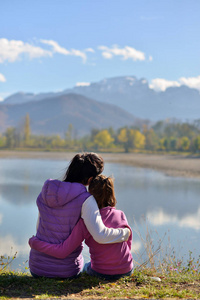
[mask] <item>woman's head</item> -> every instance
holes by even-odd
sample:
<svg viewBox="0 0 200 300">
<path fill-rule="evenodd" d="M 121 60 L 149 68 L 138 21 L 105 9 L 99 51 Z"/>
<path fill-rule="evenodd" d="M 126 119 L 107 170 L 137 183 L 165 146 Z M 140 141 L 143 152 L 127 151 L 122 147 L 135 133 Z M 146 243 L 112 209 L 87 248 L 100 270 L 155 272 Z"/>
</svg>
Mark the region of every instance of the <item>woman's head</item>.
<svg viewBox="0 0 200 300">
<path fill-rule="evenodd" d="M 102 172 L 104 168 L 104 163 L 103 158 L 95 153 L 86 153 L 82 154 L 76 154 L 74 158 L 72 160 L 68 168 L 64 177 L 63 181 L 70 182 L 77 182 L 86 185 L 88 184 L 88 180 L 92 177 L 93 178 L 102 173 Z"/>
<path fill-rule="evenodd" d="M 98 176 L 92 179 L 89 186 L 89 192 L 93 195 L 97 202 L 97 204 L 99 208 L 100 209 L 104 207 L 109 206 L 114 207 L 116 204 L 116 200 L 114 190 L 114 182 L 112 178 L 111 177 L 107 177 L 103 175 L 98 175 Z"/>
</svg>

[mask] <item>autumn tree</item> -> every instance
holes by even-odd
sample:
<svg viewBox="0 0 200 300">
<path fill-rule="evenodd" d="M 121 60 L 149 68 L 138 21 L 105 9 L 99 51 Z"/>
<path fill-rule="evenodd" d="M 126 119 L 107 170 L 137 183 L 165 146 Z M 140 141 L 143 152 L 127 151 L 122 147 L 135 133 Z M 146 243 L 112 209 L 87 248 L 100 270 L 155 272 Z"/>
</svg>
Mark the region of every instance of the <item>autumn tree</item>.
<svg viewBox="0 0 200 300">
<path fill-rule="evenodd" d="M 98 150 L 100 148 L 109 148 L 113 142 L 115 140 L 110 136 L 112 135 L 108 132 L 109 131 L 105 129 L 105 130 L 100 131 L 96 134 L 94 138 L 94 142 L 95 146 L 97 146 Z"/>
<path fill-rule="evenodd" d="M 126 152 L 129 152 L 130 149 L 143 149 L 145 145 L 145 136 L 138 130 L 134 129 L 122 128 L 122 130 L 121 128 L 117 137 L 119 142 L 123 145 Z"/>
<path fill-rule="evenodd" d="M 1 135 L 0 133 L 0 148 L 4 147 L 6 144 L 6 137 Z"/>
<path fill-rule="evenodd" d="M 137 149 L 144 149 L 145 145 L 146 138 L 145 137 L 139 130 L 133 129 L 129 129 L 128 134 L 128 139 L 130 147 L 130 148 Z"/>
<path fill-rule="evenodd" d="M 181 150 L 185 151 L 189 150 L 190 145 L 190 141 L 188 137 L 186 136 L 185 136 L 180 139 L 181 143 Z"/>
<path fill-rule="evenodd" d="M 28 113 L 25 118 L 24 129 L 24 140 L 26 145 L 29 143 L 31 131 L 30 126 L 30 117 Z"/>
</svg>

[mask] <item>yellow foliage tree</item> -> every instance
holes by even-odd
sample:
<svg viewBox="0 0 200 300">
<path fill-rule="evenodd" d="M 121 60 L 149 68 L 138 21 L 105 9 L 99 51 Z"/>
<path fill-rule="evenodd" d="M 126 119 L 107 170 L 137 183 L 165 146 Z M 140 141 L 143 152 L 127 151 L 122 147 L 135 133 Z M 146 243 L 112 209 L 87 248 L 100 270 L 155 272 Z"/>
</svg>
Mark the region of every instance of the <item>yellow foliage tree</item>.
<svg viewBox="0 0 200 300">
<path fill-rule="evenodd" d="M 190 145 L 190 141 L 188 137 L 185 136 L 181 138 L 181 148 L 184 152 L 185 151 L 189 150 Z"/>
<path fill-rule="evenodd" d="M 139 149 L 143 149 L 145 145 L 145 141 L 146 139 L 144 135 L 139 131 L 134 129 L 130 129 L 129 132 L 129 138 L 130 144 L 132 147 L 130 148 Z"/>
<path fill-rule="evenodd" d="M 24 129 L 24 138 L 26 145 L 29 141 L 31 132 L 30 125 L 30 117 L 28 113 L 27 113 L 25 118 Z"/>
<path fill-rule="evenodd" d="M 94 144 L 99 148 L 105 148 L 110 147 L 112 143 L 114 140 L 111 136 L 109 132 L 107 131 L 109 130 L 103 130 L 99 132 L 98 132 L 94 138 Z"/>
<path fill-rule="evenodd" d="M 118 137 L 117 137 L 119 142 L 122 143 L 126 143 L 128 140 L 127 130 L 128 129 L 124 128 L 120 130 Z"/>
<path fill-rule="evenodd" d="M 123 144 L 125 151 L 127 152 L 131 149 L 143 149 L 145 146 L 145 142 L 146 138 L 145 137 L 139 130 L 123 128 L 123 129 L 120 130 L 118 137 L 118 141 Z"/>
</svg>

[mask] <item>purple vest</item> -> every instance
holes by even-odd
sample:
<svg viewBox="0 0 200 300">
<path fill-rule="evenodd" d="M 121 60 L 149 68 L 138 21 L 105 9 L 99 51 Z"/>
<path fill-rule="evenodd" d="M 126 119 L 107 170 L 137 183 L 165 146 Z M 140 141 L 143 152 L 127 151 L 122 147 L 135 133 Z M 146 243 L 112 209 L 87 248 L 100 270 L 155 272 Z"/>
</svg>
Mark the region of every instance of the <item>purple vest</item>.
<svg viewBox="0 0 200 300">
<path fill-rule="evenodd" d="M 49 179 L 45 182 L 41 192 L 37 199 L 37 203 L 40 215 L 39 224 L 36 236 L 41 240 L 52 243 L 61 243 L 69 236 L 81 216 L 81 209 L 84 202 L 90 195 L 87 191 L 85 186 L 79 183 L 62 182 L 62 181 Z M 58 259 L 32 249 L 30 250 L 29 263 L 30 271 L 36 275 L 48 277 L 56 277 L 67 278 L 78 274 L 83 266 L 83 259 L 81 254 L 83 246 L 81 245 L 65 259 Z"/>
</svg>

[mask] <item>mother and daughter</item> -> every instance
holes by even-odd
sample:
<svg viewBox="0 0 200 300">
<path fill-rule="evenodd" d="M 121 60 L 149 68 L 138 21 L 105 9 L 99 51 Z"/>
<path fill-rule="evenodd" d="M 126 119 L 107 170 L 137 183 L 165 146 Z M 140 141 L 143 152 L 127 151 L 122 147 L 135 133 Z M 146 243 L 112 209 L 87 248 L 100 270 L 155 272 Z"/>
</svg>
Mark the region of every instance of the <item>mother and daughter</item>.
<svg viewBox="0 0 200 300">
<path fill-rule="evenodd" d="M 101 174 L 104 168 L 104 163 L 102 157 L 94 153 L 86 153 L 84 154 L 77 154 L 72 160 L 65 174 L 63 181 L 49 179 L 44 184 L 42 190 L 37 199 L 37 204 L 39 211 L 39 215 L 36 236 L 29 239 L 29 244 L 31 248 L 29 260 L 29 265 L 32 276 L 36 278 L 42 276 L 52 278 L 56 277 L 63 278 L 72 278 L 77 276 L 82 270 L 87 272 L 90 275 L 106 279 L 117 279 L 123 276 L 131 275 L 133 270 L 133 262 L 131 251 L 132 234 L 124 213 L 115 209 L 116 202 L 113 179 L 99 174 Z M 89 248 L 91 262 L 86 264 L 83 269 L 83 258 L 81 253 L 83 248 L 82 242 L 84 241 Z"/>
</svg>

